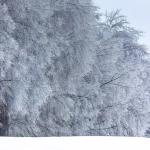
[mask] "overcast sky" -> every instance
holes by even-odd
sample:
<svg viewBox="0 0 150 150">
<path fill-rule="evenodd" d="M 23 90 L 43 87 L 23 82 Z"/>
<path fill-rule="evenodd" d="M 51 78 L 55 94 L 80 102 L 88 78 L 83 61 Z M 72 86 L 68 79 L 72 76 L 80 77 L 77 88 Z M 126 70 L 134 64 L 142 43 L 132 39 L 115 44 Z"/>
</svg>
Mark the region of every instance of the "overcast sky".
<svg viewBox="0 0 150 150">
<path fill-rule="evenodd" d="M 119 9 L 123 10 L 121 11 L 123 15 L 127 16 L 128 20 L 133 28 L 134 26 L 135 28 L 144 32 L 144 36 L 143 36 L 140 41 L 143 45 L 144 43 L 150 50 L 150 0 L 93 0 L 95 4 L 101 8 L 101 11 L 105 12 L 107 10 L 109 11 Z"/>
</svg>

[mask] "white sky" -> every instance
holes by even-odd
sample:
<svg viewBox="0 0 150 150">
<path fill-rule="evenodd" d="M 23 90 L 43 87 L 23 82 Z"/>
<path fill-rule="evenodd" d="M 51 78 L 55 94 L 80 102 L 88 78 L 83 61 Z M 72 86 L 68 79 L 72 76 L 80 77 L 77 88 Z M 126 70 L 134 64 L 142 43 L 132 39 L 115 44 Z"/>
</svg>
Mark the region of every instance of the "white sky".
<svg viewBox="0 0 150 150">
<path fill-rule="evenodd" d="M 150 0 L 93 0 L 93 1 L 96 5 L 100 7 L 102 12 L 114 10 L 119 9 L 121 9 L 121 13 L 126 16 L 127 16 L 128 20 L 130 23 L 132 27 L 134 27 L 138 30 L 143 31 L 144 33 L 143 37 L 141 37 L 140 42 L 145 45 L 150 49 Z"/>
</svg>

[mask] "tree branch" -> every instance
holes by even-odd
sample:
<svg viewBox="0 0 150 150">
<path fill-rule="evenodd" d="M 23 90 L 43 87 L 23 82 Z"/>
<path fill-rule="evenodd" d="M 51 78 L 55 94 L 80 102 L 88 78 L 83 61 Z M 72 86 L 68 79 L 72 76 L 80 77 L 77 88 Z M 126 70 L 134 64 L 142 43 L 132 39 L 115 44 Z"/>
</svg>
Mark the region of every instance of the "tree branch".
<svg viewBox="0 0 150 150">
<path fill-rule="evenodd" d="M 117 77 L 115 77 L 116 74 L 111 78 L 112 79 L 100 85 L 100 87 L 102 87 L 115 81 L 122 77 L 124 74 L 122 74 Z"/>
</svg>

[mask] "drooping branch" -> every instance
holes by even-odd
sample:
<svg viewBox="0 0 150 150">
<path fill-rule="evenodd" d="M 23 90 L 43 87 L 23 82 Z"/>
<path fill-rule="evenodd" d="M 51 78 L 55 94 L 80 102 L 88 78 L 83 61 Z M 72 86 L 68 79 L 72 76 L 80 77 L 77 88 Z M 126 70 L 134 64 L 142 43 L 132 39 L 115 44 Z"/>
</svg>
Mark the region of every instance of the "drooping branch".
<svg viewBox="0 0 150 150">
<path fill-rule="evenodd" d="M 112 79 L 106 82 L 101 84 L 100 87 L 102 87 L 115 81 L 121 78 L 124 74 L 122 74 L 117 77 L 116 76 L 115 78 L 116 74 L 111 78 Z"/>
</svg>

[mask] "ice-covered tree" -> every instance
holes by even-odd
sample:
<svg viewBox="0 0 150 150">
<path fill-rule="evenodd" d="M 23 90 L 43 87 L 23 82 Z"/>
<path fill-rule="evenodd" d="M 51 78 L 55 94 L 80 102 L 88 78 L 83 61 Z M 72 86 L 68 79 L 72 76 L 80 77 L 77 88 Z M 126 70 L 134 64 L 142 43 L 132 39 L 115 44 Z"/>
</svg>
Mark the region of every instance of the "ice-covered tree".
<svg viewBox="0 0 150 150">
<path fill-rule="evenodd" d="M 0 58 L 0 82 L 0 95 L 4 104 L 0 106 L 0 110 L 4 113 L 6 124 L 4 127 L 0 120 L 0 134 L 12 136 L 48 136 L 93 135 L 112 135 L 135 136 L 144 136 L 144 132 L 148 129 L 149 95 L 149 61 L 145 58 L 149 55 L 143 45 L 138 44 L 139 32 L 130 27 L 125 17 L 120 15 L 119 11 L 115 11 L 102 16 L 96 11 L 97 7 L 93 6 L 90 0 L 17 0 L 1 1 L 0 10 L 1 19 L 0 22 Z"/>
<path fill-rule="evenodd" d="M 143 46 L 139 45 L 137 39 L 140 33 L 129 26 L 124 16 L 121 16 L 118 11 L 105 15 L 107 16 L 105 22 L 100 23 L 100 30 L 102 26 L 101 34 L 100 47 L 98 50 L 99 67 L 103 75 L 103 76 L 100 80 L 103 97 L 103 102 L 107 109 L 103 113 L 103 117 L 105 116 L 104 126 L 107 126 L 109 124 L 113 124 L 113 128 L 107 130 L 105 134 L 112 135 L 136 136 L 140 136 L 144 135 L 144 131 L 146 126 L 148 122 L 147 117 L 149 110 L 149 95 L 146 94 L 146 90 L 149 85 L 144 82 L 146 80 L 148 84 L 149 78 L 148 70 L 149 62 L 145 58 L 146 55 L 148 55 L 145 48 Z"/>
</svg>

